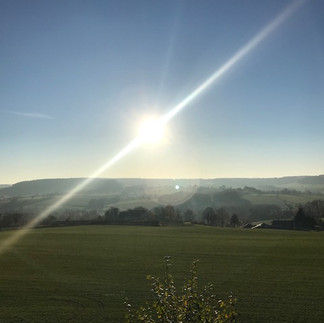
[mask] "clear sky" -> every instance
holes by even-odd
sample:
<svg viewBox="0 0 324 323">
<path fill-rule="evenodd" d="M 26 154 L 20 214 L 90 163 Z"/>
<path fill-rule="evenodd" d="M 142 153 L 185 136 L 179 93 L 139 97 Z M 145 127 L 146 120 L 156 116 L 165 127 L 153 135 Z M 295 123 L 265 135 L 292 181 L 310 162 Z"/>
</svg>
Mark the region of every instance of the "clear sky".
<svg viewBox="0 0 324 323">
<path fill-rule="evenodd" d="M 185 98 L 293 2 L 282 0 L 200 0 L 178 1 L 174 0 L 62 1 L 23 1 L 1 0 L 0 5 L 0 185 L 40 178 L 87 177 L 122 149 L 134 138 L 139 121 L 146 115 L 164 115 Z M 318 175 L 324 172 L 324 0 L 311 0 L 306 2 L 245 56 L 167 123 L 167 138 L 159 145 L 141 147 L 133 151 L 101 175 L 101 177 L 184 178 L 247 177 L 273 177 L 293 175 Z"/>
</svg>

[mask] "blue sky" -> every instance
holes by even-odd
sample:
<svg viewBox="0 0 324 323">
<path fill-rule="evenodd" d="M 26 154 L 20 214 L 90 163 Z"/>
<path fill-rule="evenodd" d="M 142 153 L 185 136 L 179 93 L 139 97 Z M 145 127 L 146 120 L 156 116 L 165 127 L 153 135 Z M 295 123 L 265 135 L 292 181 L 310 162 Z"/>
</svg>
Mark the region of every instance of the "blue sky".
<svg viewBox="0 0 324 323">
<path fill-rule="evenodd" d="M 122 149 L 134 138 L 139 121 L 146 115 L 164 115 L 194 90 L 288 6 L 294 1 L 244 1 L 231 0 L 153 1 L 12 1 L 2 0 L 0 4 L 0 183 L 11 183 L 38 178 L 87 177 Z M 324 173 L 324 2 L 319 0 L 305 2 L 257 46 L 175 116 L 167 125 L 167 139 L 160 145 L 139 147 L 103 173 L 101 177 L 190 178 L 245 177 L 274 177 L 294 175 L 318 175 Z"/>
</svg>

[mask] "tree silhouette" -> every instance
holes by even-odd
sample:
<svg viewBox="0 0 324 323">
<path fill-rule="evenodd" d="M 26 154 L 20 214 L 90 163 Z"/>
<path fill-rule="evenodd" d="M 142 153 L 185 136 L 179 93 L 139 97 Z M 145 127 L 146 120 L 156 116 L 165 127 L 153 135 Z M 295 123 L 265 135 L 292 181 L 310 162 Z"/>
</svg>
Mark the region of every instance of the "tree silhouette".
<svg viewBox="0 0 324 323">
<path fill-rule="evenodd" d="M 216 225 L 217 223 L 217 216 L 215 210 L 211 207 L 206 207 L 203 212 L 203 219 L 206 221 L 207 225 Z"/>
<path fill-rule="evenodd" d="M 234 213 L 231 217 L 230 221 L 230 225 L 233 227 L 236 227 L 240 225 L 240 221 L 237 215 L 237 214 Z"/>
<path fill-rule="evenodd" d="M 301 207 L 300 207 L 297 212 L 294 218 L 294 222 L 295 228 L 299 230 L 304 229 L 314 229 L 316 223 L 315 219 L 311 217 L 306 215 L 303 208 Z"/>
</svg>

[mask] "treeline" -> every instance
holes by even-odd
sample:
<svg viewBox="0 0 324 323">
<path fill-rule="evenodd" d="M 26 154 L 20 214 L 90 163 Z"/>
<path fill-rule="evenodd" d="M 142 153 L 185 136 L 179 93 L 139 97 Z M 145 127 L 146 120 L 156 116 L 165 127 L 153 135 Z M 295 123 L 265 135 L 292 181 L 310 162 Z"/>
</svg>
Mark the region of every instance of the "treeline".
<svg viewBox="0 0 324 323">
<path fill-rule="evenodd" d="M 54 212 L 40 221 L 39 224 L 41 226 L 45 226 L 68 225 L 78 223 L 83 224 L 87 223 L 92 224 L 97 221 L 98 218 L 100 218 L 100 214 L 95 210 L 88 211 L 84 210 L 67 209 L 60 211 Z M 0 229 L 12 228 L 16 228 L 24 226 L 37 216 L 37 214 L 33 213 L 15 211 L 13 212 L 0 212 Z"/>
<path fill-rule="evenodd" d="M 311 195 L 303 195 L 307 193 L 288 189 L 284 189 L 280 191 L 262 191 L 252 187 L 248 187 L 233 189 L 222 187 L 217 188 L 213 187 L 198 187 L 195 191 L 190 193 L 183 191 L 158 196 L 149 194 L 139 187 L 128 187 L 121 192 L 113 192 L 107 190 L 108 193 L 104 195 L 78 195 L 71 199 L 66 205 L 67 210 L 62 209 L 52 214 L 61 220 L 66 220 L 69 216 L 71 220 L 92 220 L 100 215 L 103 217 L 106 210 L 111 206 L 116 206 L 126 200 L 128 205 L 133 202 L 137 204 L 139 200 L 158 202 L 161 205 L 176 205 L 176 208 L 183 218 L 192 218 L 192 212 L 196 221 L 202 221 L 205 207 L 211 207 L 217 210 L 223 208 L 228 212 L 230 217 L 236 213 L 243 222 L 250 222 L 291 218 L 295 215 L 299 205 L 298 201 L 307 201 Z M 54 203 L 61 196 L 44 195 L 25 197 L 8 197 L 0 198 L 0 214 L 7 217 L 6 222 L 11 222 L 7 215 L 16 213 L 23 214 L 37 214 Z M 319 199 L 302 205 L 306 213 L 315 218 L 324 217 L 323 202 L 320 195 L 317 195 Z M 90 213 L 94 211 L 98 213 L 93 217 Z M 150 209 L 158 216 L 158 211 Z M 15 223 L 19 225 L 20 220 Z M 64 214 L 69 212 L 72 214 Z"/>
<path fill-rule="evenodd" d="M 119 211 L 117 207 L 112 207 L 107 210 L 101 220 L 103 223 L 114 224 L 129 224 L 164 225 L 177 225 L 187 223 L 204 224 L 225 227 L 229 226 L 236 227 L 242 225 L 237 214 L 231 214 L 223 208 L 220 208 L 215 210 L 211 207 L 207 207 L 202 214 L 196 214 L 190 209 L 183 211 L 170 205 L 164 206 L 156 207 L 150 210 L 142 207 L 138 207 L 124 211 Z"/>
<path fill-rule="evenodd" d="M 17 227 L 26 225 L 34 216 L 33 214 L 14 212 L 7 212 L 5 213 L 0 213 L 0 229 L 2 228 Z"/>
<path fill-rule="evenodd" d="M 290 220 L 295 221 L 288 226 L 297 229 L 311 229 L 317 226 L 322 227 L 322 223 L 321 218 L 324 218 L 324 200 L 316 200 L 293 207 L 288 207 L 282 210 L 278 206 L 270 205 L 250 205 L 248 218 L 245 212 L 240 212 L 242 205 L 224 205 L 220 207 L 215 207 L 211 205 L 207 206 L 201 211 L 195 211 L 190 208 L 181 208 L 170 205 L 156 207 L 152 209 L 148 209 L 143 207 L 137 207 L 126 210 L 120 210 L 116 207 L 110 207 L 101 214 L 96 210 L 68 209 L 55 212 L 40 221 L 39 226 L 57 226 L 91 224 L 116 224 L 139 225 L 177 225 L 185 223 L 193 223 L 224 227 L 238 227 L 248 222 L 267 220 L 272 219 L 277 221 Z M 20 212 L 2 212 L 0 215 L 0 228 L 12 228 L 24 226 L 37 215 Z M 222 195 L 222 201 L 231 200 L 237 192 L 227 192 Z M 205 199 L 205 205 L 208 205 L 209 200 Z M 200 194 L 200 198 L 205 197 Z"/>
<path fill-rule="evenodd" d="M 157 225 L 182 224 L 184 220 L 179 210 L 170 205 L 165 206 L 157 207 L 150 210 L 143 207 L 138 207 L 125 211 L 121 211 L 115 207 L 111 207 L 105 212 L 104 216 L 100 219 L 103 223 L 114 224 L 130 224 Z"/>
<path fill-rule="evenodd" d="M 213 226 L 227 227 L 229 226 L 233 227 L 237 227 L 241 225 L 242 223 L 237 214 L 235 213 L 231 215 L 230 214 L 225 208 L 217 208 L 217 209 L 210 207 L 206 207 L 202 214 L 202 222 L 205 224 Z"/>
<path fill-rule="evenodd" d="M 106 210 L 104 214 L 100 214 L 95 210 L 88 211 L 84 210 L 76 210 L 70 209 L 50 214 L 39 222 L 39 226 L 60 226 L 100 224 L 116 224 L 139 225 L 176 225 L 184 223 L 184 218 L 179 210 L 170 205 L 158 207 L 151 210 L 142 207 L 138 207 L 124 211 L 120 211 L 117 207 L 111 207 Z M 6 212 L 2 214 L 0 212 L 0 229 L 7 228 L 17 228 L 25 225 L 37 215 L 33 214 L 12 212 Z M 193 212 L 186 212 L 186 219 L 192 222 L 193 218 Z M 188 217 L 189 213 L 192 217 Z"/>
<path fill-rule="evenodd" d="M 201 214 L 196 214 L 191 210 L 182 211 L 171 205 L 156 207 L 152 209 L 147 209 L 143 207 L 137 207 L 120 212 L 119 208 L 113 207 L 108 208 L 102 216 L 96 211 L 66 210 L 63 212 L 58 212 L 51 214 L 40 221 L 39 226 L 60 226 L 102 224 L 137 225 L 149 225 L 153 226 L 174 225 L 179 225 L 191 223 L 218 226 L 239 226 L 241 222 L 236 214 L 231 215 L 224 209 L 215 210 L 209 207 Z M 21 213 L 8 213 L 4 214 L 0 214 L 0 228 L 11 228 L 23 226 L 29 222 L 36 215 Z"/>
<path fill-rule="evenodd" d="M 290 202 L 291 199 L 285 199 L 285 195 L 301 196 L 305 193 L 284 189 L 275 193 L 271 193 L 258 190 L 252 187 L 245 187 L 242 189 L 225 189 L 221 191 L 215 191 L 211 188 L 201 188 L 189 199 L 182 204 L 178 206 L 181 210 L 187 209 L 191 209 L 197 214 L 202 216 L 205 211 L 206 207 L 211 207 L 216 210 L 219 209 L 225 209 L 230 215 L 237 214 L 245 222 L 249 222 L 269 220 L 293 218 L 299 207 L 302 207 L 309 216 L 316 218 L 320 218 L 324 217 L 324 199 L 318 199 L 305 203 L 298 203 L 299 198 L 296 198 L 296 202 Z"/>
</svg>

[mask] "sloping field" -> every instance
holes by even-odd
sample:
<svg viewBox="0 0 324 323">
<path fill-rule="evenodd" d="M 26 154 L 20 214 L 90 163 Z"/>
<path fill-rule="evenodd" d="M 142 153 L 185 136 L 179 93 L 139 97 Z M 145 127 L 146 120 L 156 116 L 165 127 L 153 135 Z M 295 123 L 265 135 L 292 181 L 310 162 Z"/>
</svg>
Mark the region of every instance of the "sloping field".
<svg viewBox="0 0 324 323">
<path fill-rule="evenodd" d="M 163 257 L 169 254 L 172 258 L 172 270 L 179 288 L 187 274 L 191 263 L 195 259 L 200 259 L 199 271 L 200 287 L 212 281 L 219 297 L 226 297 L 231 290 L 238 299 L 237 308 L 240 314 L 239 322 L 324 322 L 324 234 L 320 232 L 298 232 L 267 230 L 262 231 L 233 229 L 223 229 L 199 226 L 187 227 L 137 227 L 115 226 L 85 226 L 77 227 L 34 229 L 10 250 L 0 256 L 0 322 L 123 322 L 124 304 L 126 296 L 133 305 L 143 304 L 151 296 L 146 278 L 146 274 L 163 275 Z M 0 242 L 16 232 L 0 232 Z"/>
<path fill-rule="evenodd" d="M 260 194 L 246 194 L 241 197 L 249 201 L 255 205 L 262 204 L 273 204 L 283 208 L 288 206 L 293 206 L 297 204 L 300 204 L 312 201 L 318 199 L 323 199 L 323 196 L 319 195 L 305 195 L 307 194 L 297 195 L 280 194 L 270 193 L 264 193 Z"/>
</svg>

